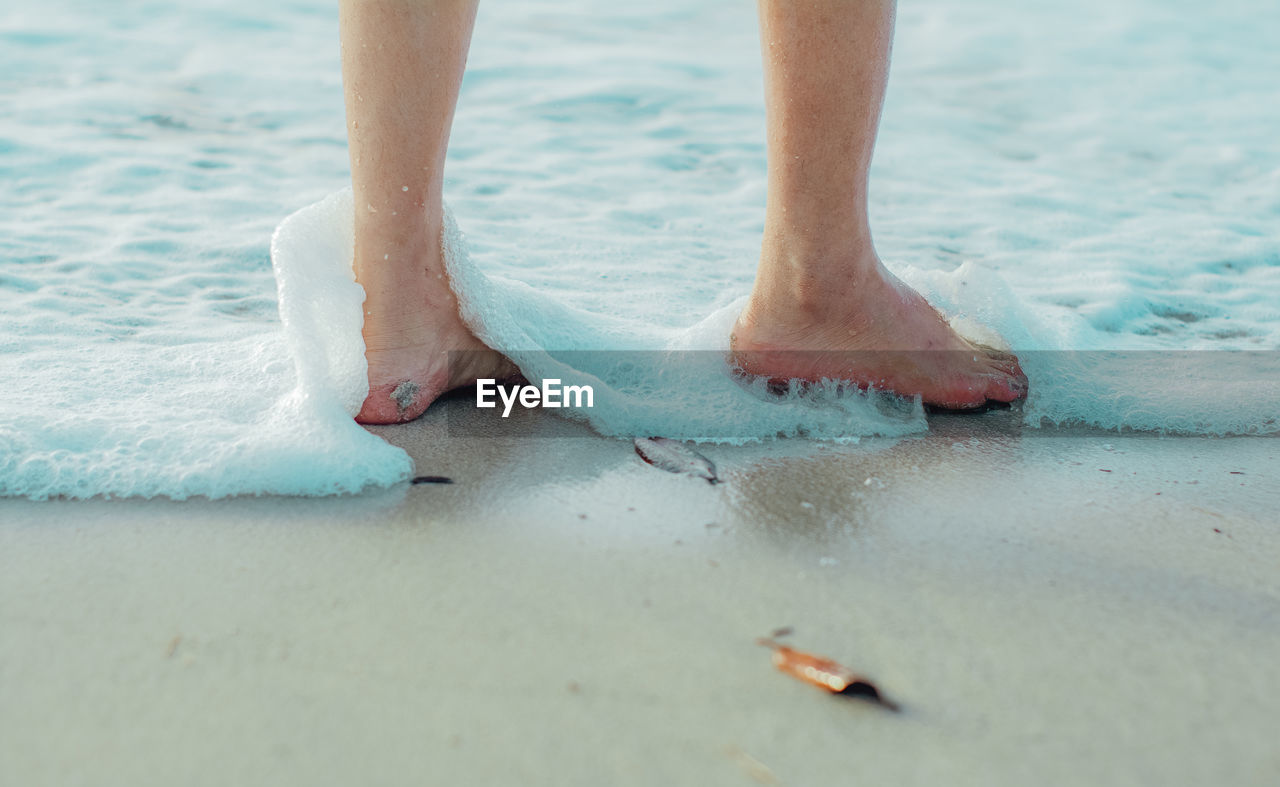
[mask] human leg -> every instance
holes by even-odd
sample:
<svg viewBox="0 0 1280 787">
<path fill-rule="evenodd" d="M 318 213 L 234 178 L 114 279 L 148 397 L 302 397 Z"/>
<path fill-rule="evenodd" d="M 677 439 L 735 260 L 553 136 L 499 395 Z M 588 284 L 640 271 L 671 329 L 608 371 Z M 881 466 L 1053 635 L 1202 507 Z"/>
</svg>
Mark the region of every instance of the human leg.
<svg viewBox="0 0 1280 787">
<path fill-rule="evenodd" d="M 1010 401 L 1024 395 L 1027 383 L 1014 357 L 970 343 L 958 335 L 926 301 L 885 269 L 873 246 L 868 217 L 868 175 L 887 78 L 895 6 L 893 0 L 759 0 L 768 130 L 768 199 L 765 230 L 755 289 L 733 332 L 734 359 L 746 372 L 784 379 L 841 379 L 905 395 L 921 395 L 925 403 L 953 408 L 977 407 L 989 400 Z"/>
<path fill-rule="evenodd" d="M 445 153 L 475 16 L 476 0 L 342 0 L 340 8 L 343 71 L 355 210 L 355 275 L 366 292 L 363 334 L 369 368 L 370 392 L 356 420 L 366 423 L 392 423 L 416 419 L 440 394 L 481 377 L 505 376 L 511 369 L 503 357 L 484 346 L 460 320 L 457 300 L 449 286 L 442 253 L 443 201 L 442 190 Z M 465 362 L 450 364 L 449 351 L 466 351 Z"/>
</svg>

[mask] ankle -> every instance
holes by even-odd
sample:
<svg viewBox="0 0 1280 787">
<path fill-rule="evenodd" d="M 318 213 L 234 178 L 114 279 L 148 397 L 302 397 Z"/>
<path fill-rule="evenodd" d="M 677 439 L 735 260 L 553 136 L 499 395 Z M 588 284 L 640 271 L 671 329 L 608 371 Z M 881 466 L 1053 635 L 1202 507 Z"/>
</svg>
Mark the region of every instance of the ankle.
<svg viewBox="0 0 1280 787">
<path fill-rule="evenodd" d="M 402 211 L 392 211 L 388 208 L 361 210 L 357 208 L 355 213 L 354 234 L 355 272 L 359 281 L 401 278 L 406 279 L 420 273 L 423 264 L 442 266 L 439 259 L 442 241 L 443 223 L 442 208 L 415 204 Z"/>
<path fill-rule="evenodd" d="M 440 224 L 434 227 L 419 225 L 413 232 L 401 228 L 395 233 L 358 233 L 355 246 L 354 269 L 355 278 L 365 291 L 364 309 L 366 320 L 391 324 L 422 321 L 407 318 L 442 312 L 455 313 L 458 304 L 449 284 L 443 255 Z"/>
<path fill-rule="evenodd" d="M 875 250 L 867 243 L 848 247 L 820 248 L 812 244 L 768 244 L 763 249 L 756 283 L 751 296 L 751 312 L 767 319 L 780 319 L 790 322 L 825 322 L 832 318 L 847 316 L 851 304 L 879 293 L 884 282 L 883 269 Z"/>
</svg>

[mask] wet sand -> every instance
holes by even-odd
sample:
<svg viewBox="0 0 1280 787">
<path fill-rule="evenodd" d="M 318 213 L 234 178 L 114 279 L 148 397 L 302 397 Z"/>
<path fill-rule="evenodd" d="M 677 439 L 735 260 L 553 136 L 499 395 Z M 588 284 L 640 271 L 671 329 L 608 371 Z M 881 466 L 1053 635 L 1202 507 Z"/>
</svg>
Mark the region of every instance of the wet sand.
<svg viewBox="0 0 1280 787">
<path fill-rule="evenodd" d="M 935 417 L 926 437 L 835 447 L 795 441 L 743 448 L 705 447 L 725 482 L 716 486 L 644 465 L 627 442 L 595 438 L 571 423 L 531 414 L 526 437 L 485 436 L 465 402 L 451 402 L 414 425 L 376 430 L 414 455 L 420 474 L 453 478 L 358 498 L 0 503 L 0 784 L 837 785 L 1273 784 L 1280 775 L 1275 721 L 1280 717 L 1280 461 L 1280 440 L 1024 433 L 1007 413 Z M 903 712 L 831 697 L 777 672 L 755 639 L 785 625 L 790 645 L 837 659 L 871 677 Z"/>
</svg>

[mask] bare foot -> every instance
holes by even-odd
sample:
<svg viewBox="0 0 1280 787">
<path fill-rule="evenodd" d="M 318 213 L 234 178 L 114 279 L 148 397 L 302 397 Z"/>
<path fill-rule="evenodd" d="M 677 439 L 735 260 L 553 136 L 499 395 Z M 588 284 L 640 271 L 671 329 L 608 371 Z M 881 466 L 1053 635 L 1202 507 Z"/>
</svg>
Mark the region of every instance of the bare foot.
<svg viewBox="0 0 1280 787">
<path fill-rule="evenodd" d="M 892 275 L 877 260 L 866 268 L 871 271 L 846 293 L 821 293 L 802 304 L 786 297 L 755 293 L 738 319 L 730 339 L 734 364 L 747 373 L 779 381 L 832 379 L 907 396 L 921 395 L 923 403 L 947 409 L 973 409 L 990 401 L 1010 402 L 1025 396 L 1028 383 L 1014 355 L 972 343 L 958 335 L 923 297 Z"/>
<path fill-rule="evenodd" d="M 406 422 L 420 417 L 432 402 L 450 390 L 472 384 L 478 378 L 506 379 L 518 371 L 508 359 L 483 344 L 466 326 L 459 315 L 458 303 L 445 278 L 441 246 L 438 242 L 419 245 L 416 251 L 423 264 L 412 267 L 411 280 L 386 281 L 378 276 L 387 269 L 370 266 L 356 273 L 366 291 L 364 331 L 370 388 L 356 421 L 367 424 L 388 424 Z"/>
</svg>

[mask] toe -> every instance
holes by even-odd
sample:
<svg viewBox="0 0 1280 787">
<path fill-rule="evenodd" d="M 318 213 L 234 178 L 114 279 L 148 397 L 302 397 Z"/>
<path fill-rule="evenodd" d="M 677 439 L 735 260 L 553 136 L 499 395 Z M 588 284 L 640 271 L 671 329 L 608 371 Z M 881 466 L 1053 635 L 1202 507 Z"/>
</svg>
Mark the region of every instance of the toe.
<svg viewBox="0 0 1280 787">
<path fill-rule="evenodd" d="M 991 398 L 997 398 L 1001 401 L 1013 401 L 1005 398 L 1004 390 L 1009 389 L 1017 392 L 1016 398 L 1020 398 L 1025 395 L 1028 385 L 1027 377 L 1021 368 L 1016 357 L 1007 354 L 999 357 L 991 355 L 985 359 L 986 371 L 996 387 L 1001 392 L 1001 396 Z"/>
<path fill-rule="evenodd" d="M 1004 374 L 1010 376 L 1017 376 L 1021 375 L 1021 370 L 1016 360 L 1011 360 L 992 358 L 988 358 L 985 364 L 992 373 Z"/>
<path fill-rule="evenodd" d="M 924 403 L 940 410 L 966 410 L 978 408 L 984 405 L 988 399 L 989 375 L 982 373 L 956 373 L 951 375 L 944 385 L 939 386 L 931 395 L 927 394 L 923 397 Z"/>
<path fill-rule="evenodd" d="M 1009 374 L 992 374 L 987 376 L 986 391 L 987 399 L 1006 403 L 1014 401 L 1025 397 L 1027 388 L 1025 378 Z"/>
</svg>

